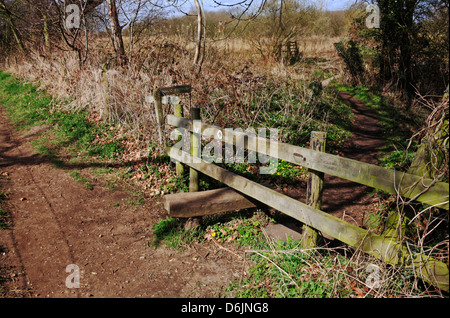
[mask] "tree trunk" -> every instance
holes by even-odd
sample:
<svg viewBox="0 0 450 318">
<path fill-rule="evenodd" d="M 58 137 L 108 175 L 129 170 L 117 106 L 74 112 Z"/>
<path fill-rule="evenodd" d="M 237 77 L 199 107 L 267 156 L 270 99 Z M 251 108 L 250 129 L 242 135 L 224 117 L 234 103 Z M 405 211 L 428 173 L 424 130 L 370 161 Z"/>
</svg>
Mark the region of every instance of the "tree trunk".
<svg viewBox="0 0 450 318">
<path fill-rule="evenodd" d="M 204 54 L 204 47 L 202 51 L 202 41 L 204 36 L 203 31 L 203 27 L 204 21 L 202 8 L 199 2 L 199 0 L 194 0 L 197 10 L 197 30 L 196 49 L 193 64 L 197 66 L 199 66 L 200 65 L 202 60 L 201 55 Z"/>
<path fill-rule="evenodd" d="M 108 6 L 112 29 L 112 37 L 114 49 L 115 50 L 119 66 L 120 65 L 127 65 L 127 59 L 124 46 L 122 34 L 122 27 L 119 22 L 117 8 L 115 0 L 106 0 Z"/>
<path fill-rule="evenodd" d="M 322 202 L 323 187 L 324 177 L 324 173 L 316 171 L 309 169 L 309 177 L 307 185 L 307 193 L 306 204 L 316 209 L 321 210 Z M 314 229 L 305 224 L 303 225 L 302 242 L 302 248 L 307 249 L 316 247 L 317 243 L 318 236 L 318 232 Z M 313 131 L 311 134 L 311 149 L 316 151 L 325 152 L 326 142 L 326 133 L 322 132 L 317 132 Z"/>
<path fill-rule="evenodd" d="M 445 149 L 448 149 L 448 136 L 449 132 L 448 107 L 441 107 L 442 111 L 430 120 L 431 123 L 434 128 L 427 131 L 417 151 L 413 162 L 408 170 L 408 173 L 431 179 L 437 178 L 440 173 L 445 162 Z M 402 211 L 395 209 L 390 211 L 386 220 L 386 224 L 383 236 L 394 240 L 400 242 L 403 237 L 409 225 L 410 220 L 415 216 L 409 208 Z M 442 103 L 448 102 L 448 95 L 444 95 Z"/>
<path fill-rule="evenodd" d="M 0 8 L 5 14 L 7 22 L 8 23 L 10 27 L 17 44 L 21 52 L 21 53 L 25 53 L 25 48 L 21 37 L 19 32 L 18 31 L 15 26 L 15 24 L 12 18 L 12 14 L 6 6 L 3 0 L 0 0 Z"/>
</svg>

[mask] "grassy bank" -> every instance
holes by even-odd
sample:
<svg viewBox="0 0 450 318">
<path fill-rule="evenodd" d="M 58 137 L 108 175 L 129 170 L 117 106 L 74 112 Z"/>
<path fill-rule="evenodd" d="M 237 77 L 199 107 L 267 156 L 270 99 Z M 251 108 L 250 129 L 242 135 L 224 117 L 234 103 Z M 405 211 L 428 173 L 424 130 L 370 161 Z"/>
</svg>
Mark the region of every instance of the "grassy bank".
<svg viewBox="0 0 450 318">
<path fill-rule="evenodd" d="M 235 279 L 221 291 L 222 297 L 245 298 L 385 298 L 426 297 L 438 296 L 427 292 L 412 272 L 399 267 L 390 267 L 378 259 L 335 242 L 328 246 L 322 245 L 312 249 L 303 249 L 300 241 L 289 239 L 285 241 L 277 241 L 267 236 L 264 231 L 265 226 L 281 221 L 280 215 L 271 217 L 259 210 L 251 210 L 238 213 L 212 217 L 204 219 L 201 225 L 193 230 L 185 230 L 182 223 L 177 219 L 167 218 L 155 225 L 155 246 L 163 245 L 175 250 L 180 250 L 193 243 L 207 243 L 227 251 L 235 256 L 237 262 L 243 263 L 243 272 L 241 277 Z"/>
<path fill-rule="evenodd" d="M 64 102 L 56 99 L 43 90 L 39 90 L 38 85 L 26 82 L 0 71 L 0 103 L 6 110 L 9 118 L 17 130 L 26 130 L 36 126 L 48 125 L 49 129 L 35 144 L 36 149 L 40 152 L 52 157 L 64 149 L 68 155 L 96 156 L 100 158 L 114 159 L 121 151 L 120 141 L 113 141 L 99 144 L 95 142 L 98 135 L 106 134 L 110 140 L 114 132 L 109 125 L 90 121 L 88 111 L 71 112 L 63 109 Z"/>
</svg>

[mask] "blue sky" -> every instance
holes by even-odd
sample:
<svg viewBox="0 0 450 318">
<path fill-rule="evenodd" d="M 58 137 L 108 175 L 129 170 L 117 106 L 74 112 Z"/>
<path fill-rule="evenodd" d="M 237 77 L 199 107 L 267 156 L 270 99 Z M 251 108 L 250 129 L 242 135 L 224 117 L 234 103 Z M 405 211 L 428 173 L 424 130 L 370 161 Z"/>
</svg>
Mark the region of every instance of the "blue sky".
<svg viewBox="0 0 450 318">
<path fill-rule="evenodd" d="M 327 6 L 328 10 L 339 10 L 346 9 L 352 4 L 356 1 L 354 0 L 328 0 Z"/>
<path fill-rule="evenodd" d="M 355 0 L 309 0 L 308 2 L 320 4 L 323 3 L 324 5 L 325 3 L 328 10 L 342 10 L 348 8 L 351 4 L 355 2 Z M 203 0 L 203 3 L 204 7 L 207 11 L 212 10 L 213 10 L 216 5 L 212 0 Z M 217 0 L 223 3 L 235 3 L 238 1 L 234 0 Z"/>
</svg>

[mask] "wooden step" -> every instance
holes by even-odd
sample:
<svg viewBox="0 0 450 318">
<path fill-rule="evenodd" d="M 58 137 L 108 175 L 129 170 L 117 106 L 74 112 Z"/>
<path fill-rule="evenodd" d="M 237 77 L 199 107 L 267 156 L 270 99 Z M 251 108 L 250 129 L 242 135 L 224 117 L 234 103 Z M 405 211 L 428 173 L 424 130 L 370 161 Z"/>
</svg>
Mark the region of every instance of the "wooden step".
<svg viewBox="0 0 450 318">
<path fill-rule="evenodd" d="M 186 218 L 200 216 L 210 215 L 219 213 L 236 211 L 256 207 L 255 203 L 251 202 L 249 199 L 238 192 L 230 188 L 223 188 L 213 190 L 194 192 L 188 192 L 165 195 L 164 198 L 164 207 L 168 212 L 170 217 L 179 217 Z"/>
</svg>

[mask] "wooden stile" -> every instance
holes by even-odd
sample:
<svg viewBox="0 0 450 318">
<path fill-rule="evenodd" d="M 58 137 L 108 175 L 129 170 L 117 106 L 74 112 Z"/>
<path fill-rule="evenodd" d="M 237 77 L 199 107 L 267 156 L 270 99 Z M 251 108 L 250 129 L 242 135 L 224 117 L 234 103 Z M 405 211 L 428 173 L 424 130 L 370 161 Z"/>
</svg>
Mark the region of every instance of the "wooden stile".
<svg viewBox="0 0 450 318">
<path fill-rule="evenodd" d="M 195 132 L 193 131 L 191 135 L 191 154 L 195 157 L 200 157 L 201 153 L 201 148 L 200 150 L 201 142 L 201 136 L 200 132 Z M 199 176 L 198 172 L 194 169 L 190 167 L 189 184 L 189 191 L 194 192 L 198 191 L 199 187 Z M 191 108 L 191 119 L 198 122 L 201 119 L 200 114 L 200 108 Z"/>
<path fill-rule="evenodd" d="M 170 217 L 186 218 L 217 214 L 218 213 L 242 210 L 256 207 L 255 203 L 250 200 L 241 194 L 230 188 L 219 189 L 196 192 L 188 192 L 164 195 L 164 207 L 168 212 Z"/>
<path fill-rule="evenodd" d="M 444 290 L 449 290 L 449 274 L 447 265 L 423 254 L 410 254 L 408 249 L 392 240 L 385 238 L 351 224 L 280 193 L 217 166 L 198 159 L 194 162 L 194 157 L 178 149 L 170 148 L 168 152 L 169 156 L 217 180 L 238 191 L 286 214 L 306 224 L 351 246 L 383 260 L 387 263 L 411 268 L 426 281 Z"/>
<path fill-rule="evenodd" d="M 168 151 L 171 158 L 184 163 L 193 169 L 220 181 L 244 195 L 276 209 L 302 222 L 308 227 L 335 238 L 351 246 L 383 260 L 387 263 L 411 268 L 426 281 L 448 292 L 449 286 L 448 265 L 423 254 L 413 254 L 406 248 L 392 239 L 380 236 L 339 219 L 320 210 L 319 200 L 315 203 L 313 198 L 321 189 L 315 190 L 310 202 L 310 206 L 245 178 L 237 175 L 215 165 L 194 157 L 185 152 L 171 147 Z M 234 145 L 243 144 L 246 149 L 254 151 L 306 167 L 312 172 L 325 173 L 365 185 L 380 189 L 387 192 L 439 207 L 448 210 L 449 188 L 448 183 L 439 182 L 357 161 L 332 155 L 319 151 L 277 142 L 238 131 L 228 130 L 215 126 L 203 123 L 194 127 L 194 121 L 169 115 L 166 123 L 208 137 L 223 136 L 222 141 Z M 274 153 L 270 147 L 277 147 Z"/>
<path fill-rule="evenodd" d="M 181 94 L 191 93 L 191 86 L 189 85 L 177 85 L 179 86 L 174 86 L 170 87 L 160 88 L 160 92 L 164 95 Z"/>
</svg>

